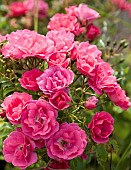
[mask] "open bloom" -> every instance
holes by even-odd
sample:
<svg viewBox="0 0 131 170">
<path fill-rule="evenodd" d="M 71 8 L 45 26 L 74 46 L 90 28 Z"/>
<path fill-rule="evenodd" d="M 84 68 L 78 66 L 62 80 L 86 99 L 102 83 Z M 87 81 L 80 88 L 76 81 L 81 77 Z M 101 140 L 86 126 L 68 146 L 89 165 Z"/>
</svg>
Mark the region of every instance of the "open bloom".
<svg viewBox="0 0 131 170">
<path fill-rule="evenodd" d="M 54 66 L 55 67 L 50 67 L 44 71 L 44 72 L 41 76 L 37 78 L 37 82 L 39 87 L 43 92 L 43 93 L 47 94 L 51 94 L 63 89 L 64 89 L 73 82 L 74 77 L 74 73 L 70 70 L 62 67 Z"/>
<path fill-rule="evenodd" d="M 37 91 L 39 90 L 38 83 L 37 85 L 36 78 L 40 76 L 43 72 L 42 72 L 36 68 L 35 69 L 27 71 L 22 74 L 22 78 L 19 79 L 19 81 L 22 87 L 28 90 Z"/>
<path fill-rule="evenodd" d="M 60 91 L 57 92 L 52 95 L 49 99 L 50 104 L 55 108 L 60 110 L 64 110 L 64 109 L 69 107 L 68 101 L 69 103 L 71 100 L 71 99 L 65 91 L 60 90 Z"/>
<path fill-rule="evenodd" d="M 9 121 L 13 124 L 19 124 L 20 122 L 23 110 L 23 109 L 28 101 L 32 100 L 32 96 L 28 94 L 23 92 L 23 93 L 14 92 L 12 95 L 8 96 L 4 99 L 4 101 L 1 105 L 6 112 L 6 115 Z"/>
<path fill-rule="evenodd" d="M 27 9 L 26 8 L 26 7 L 23 2 L 14 2 L 10 4 L 9 7 L 9 12 L 8 16 L 11 17 L 16 17 L 21 16 L 25 14 Z"/>
<path fill-rule="evenodd" d="M 57 116 L 57 112 L 47 101 L 40 99 L 38 100 L 33 100 L 27 103 L 25 108 L 24 108 L 21 120 L 21 124 L 23 132 L 27 135 L 35 140 L 46 139 L 50 138 L 55 132 L 59 130 L 59 124 L 56 120 Z"/>
<path fill-rule="evenodd" d="M 3 145 L 3 152 L 4 158 L 7 162 L 11 163 L 15 166 L 17 166 L 21 169 L 25 169 L 29 166 L 36 162 L 37 162 L 37 155 L 38 154 L 34 153 L 35 148 L 35 144 L 34 141 L 22 133 L 21 129 L 17 129 L 16 131 L 11 132 L 9 136 L 4 140 Z"/>
<path fill-rule="evenodd" d="M 90 128 L 92 138 L 94 142 L 99 143 L 105 143 L 109 141 L 109 137 L 111 134 L 114 128 L 113 126 L 114 124 L 114 120 L 112 116 L 107 112 L 103 111 L 102 111 L 98 113 L 97 113 L 93 116 L 91 121 L 88 125 L 89 130 Z"/>
<path fill-rule="evenodd" d="M 2 53 L 4 56 L 4 58 L 12 58 L 16 60 L 19 59 L 21 59 L 29 57 L 33 57 L 44 58 L 42 59 L 48 58 L 48 55 L 54 51 L 54 44 L 51 40 L 47 38 L 43 35 L 41 35 L 34 31 L 30 31 L 30 30 L 25 29 L 23 30 L 18 30 L 15 32 L 11 32 L 13 33 L 9 34 L 7 38 L 8 42 L 2 49 Z"/>
<path fill-rule="evenodd" d="M 117 85 L 112 92 L 107 93 L 112 102 L 116 105 L 120 107 L 124 110 L 127 110 L 131 105 L 130 101 L 128 100 L 130 100 L 128 96 L 127 98 L 125 91 L 123 90 L 122 89 L 118 83 Z"/>
<path fill-rule="evenodd" d="M 84 28 L 83 26 L 82 28 L 76 17 L 74 16 L 73 16 L 66 14 L 60 14 L 58 13 L 56 14 L 51 18 L 49 23 L 48 25 L 48 29 L 51 30 L 56 30 L 58 31 L 65 30 L 65 31 L 74 33 L 76 35 L 80 35 L 82 32 L 83 34 Z"/>
<path fill-rule="evenodd" d="M 47 140 L 46 141 L 46 146 L 48 155 L 50 158 L 57 159 L 70 160 L 78 156 L 82 155 L 87 144 L 87 137 L 85 132 L 75 123 L 69 123 L 71 124 L 66 123 L 62 123 L 58 132 L 56 133 Z"/>
</svg>

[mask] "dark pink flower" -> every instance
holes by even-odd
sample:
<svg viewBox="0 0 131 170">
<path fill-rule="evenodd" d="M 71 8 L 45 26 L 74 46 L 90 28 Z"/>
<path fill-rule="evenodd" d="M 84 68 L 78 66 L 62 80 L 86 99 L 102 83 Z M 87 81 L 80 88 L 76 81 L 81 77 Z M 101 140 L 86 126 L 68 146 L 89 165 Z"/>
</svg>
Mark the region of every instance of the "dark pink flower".
<svg viewBox="0 0 131 170">
<path fill-rule="evenodd" d="M 23 93 L 14 92 L 13 94 L 5 98 L 3 103 L 1 105 L 6 112 L 6 115 L 9 121 L 13 124 L 19 124 L 20 122 L 23 110 L 23 109 L 28 101 L 32 100 L 32 96 L 28 94 L 23 92 Z"/>
<path fill-rule="evenodd" d="M 120 107 L 124 110 L 127 110 L 131 105 L 130 101 L 128 100 L 130 100 L 128 96 L 127 98 L 125 91 L 123 90 L 122 89 L 118 83 L 117 85 L 113 90 L 112 92 L 107 93 L 112 102 L 116 105 Z"/>
<path fill-rule="evenodd" d="M 21 124 L 23 132 L 27 135 L 35 140 L 46 139 L 50 138 L 55 132 L 59 130 L 59 125 L 57 121 L 56 122 L 57 112 L 47 101 L 40 99 L 38 100 L 33 100 L 27 103 L 25 108 L 24 108 L 21 120 Z"/>
<path fill-rule="evenodd" d="M 56 161 L 58 160 L 52 160 L 50 164 L 49 164 L 47 168 L 51 169 L 50 168 L 53 170 L 54 169 L 58 169 L 62 170 L 65 169 L 69 169 L 70 168 L 69 163 L 70 162 L 66 160 L 62 160 Z"/>
<path fill-rule="evenodd" d="M 57 53 L 58 52 L 67 54 L 74 46 L 74 34 L 70 32 L 66 32 L 65 30 L 60 31 L 52 30 L 53 31 L 49 31 L 46 36 L 46 37 L 52 41 L 53 41 L 54 45 L 54 47 L 55 47 L 53 52 Z"/>
<path fill-rule="evenodd" d="M 88 160 L 88 155 L 84 153 L 80 156 L 82 160 Z"/>
<path fill-rule="evenodd" d="M 92 24 L 89 24 L 87 28 L 86 35 L 86 36 L 89 40 L 93 40 L 101 34 L 101 32 L 99 28 Z"/>
<path fill-rule="evenodd" d="M 108 112 L 102 111 L 98 113 L 97 113 L 93 116 L 91 121 L 88 125 L 89 130 L 90 128 L 92 138 L 94 142 L 99 143 L 105 143 L 109 141 L 109 137 L 113 131 L 114 127 L 113 128 L 114 123 L 114 119 L 113 118 Z"/>
<path fill-rule="evenodd" d="M 45 146 L 45 140 L 41 139 L 39 140 L 34 140 L 35 143 L 37 148 L 41 149 L 42 148 Z"/>
<path fill-rule="evenodd" d="M 114 3 L 116 5 L 118 5 L 116 6 L 122 10 L 126 10 L 127 8 L 128 3 L 127 0 L 111 0 L 113 4 Z"/>
<path fill-rule="evenodd" d="M 41 18 L 46 17 L 48 12 L 48 8 L 49 8 L 47 3 L 43 0 L 38 0 L 38 17 Z M 25 0 L 24 3 L 25 7 L 26 5 L 27 10 L 33 14 L 34 14 L 35 6 L 35 0 Z"/>
<path fill-rule="evenodd" d="M 9 5 L 9 12 L 8 16 L 11 17 L 16 17 L 20 16 L 25 15 L 27 9 L 26 8 L 23 2 L 13 2 L 13 3 Z"/>
<path fill-rule="evenodd" d="M 49 103 L 55 108 L 59 110 L 63 110 L 68 107 L 69 107 L 69 104 L 68 104 L 71 100 L 71 99 L 65 91 L 60 90 L 60 91 L 57 92 L 52 95 L 49 99 Z"/>
<path fill-rule="evenodd" d="M 93 72 L 95 69 L 96 65 L 100 62 L 101 58 L 100 59 L 101 54 L 102 54 L 100 50 L 99 51 L 95 45 L 91 45 L 87 42 L 83 42 L 81 43 L 80 44 L 77 50 L 78 51 L 77 56 L 77 68 L 83 75 L 90 76 L 94 75 L 94 72 Z"/>
<path fill-rule="evenodd" d="M 55 67 L 51 67 L 45 70 L 43 74 L 39 77 L 38 76 L 37 81 L 39 88 L 44 92 L 42 93 L 49 94 L 54 93 L 60 90 L 64 89 L 73 82 L 74 77 L 74 73 L 70 70 L 62 67 L 54 66 Z"/>
<path fill-rule="evenodd" d="M 96 109 L 96 105 L 98 101 L 98 99 L 94 96 L 90 97 L 85 103 L 85 107 L 90 110 L 94 109 L 95 107 Z"/>
<path fill-rule="evenodd" d="M 75 16 L 73 16 L 66 14 L 60 14 L 58 13 L 56 14 L 51 18 L 49 23 L 48 24 L 48 29 L 51 30 L 56 30 L 58 31 L 65 30 L 65 31 L 74 33 L 76 35 L 80 35 L 82 32 L 83 34 L 83 32 L 85 28 L 83 26 L 82 28 L 80 24 Z"/>
<path fill-rule="evenodd" d="M 42 58 L 44 59 L 49 57 L 47 56 L 53 52 L 54 52 L 54 45 L 53 41 L 52 41 L 44 36 L 45 35 L 41 35 L 34 31 L 31 31 L 26 29 L 24 30 L 18 30 L 15 32 L 11 32 L 13 33 L 9 34 L 7 38 L 8 42 L 2 49 L 2 53 L 4 56 L 4 58 L 12 58 L 16 60 L 19 59 L 21 59 L 29 57 L 37 57 Z"/>
<path fill-rule="evenodd" d="M 35 68 L 32 70 L 27 71 L 22 74 L 22 78 L 19 79 L 19 81 L 22 87 L 28 90 L 37 91 L 39 90 L 38 83 L 37 85 L 36 78 L 40 76 L 43 72 L 42 72 L 36 68 Z"/>
<path fill-rule="evenodd" d="M 114 91 L 114 89 L 117 84 L 116 77 L 112 75 L 114 71 L 113 70 L 108 63 L 101 60 L 100 64 L 99 62 L 98 64 L 95 68 L 93 74 L 94 72 L 94 76 L 92 76 L 88 79 L 88 83 L 93 90 L 98 94 L 102 94 L 102 90 L 107 93 L 108 92 Z"/>
<path fill-rule="evenodd" d="M 87 144 L 87 137 L 85 132 L 75 123 L 69 123 L 71 124 L 66 123 L 62 123 L 60 127 L 59 131 L 58 131 L 52 136 L 47 140 L 46 141 L 46 146 L 48 155 L 50 158 L 57 159 L 70 160 L 76 157 L 81 155 L 84 151 L 85 148 Z"/>
<path fill-rule="evenodd" d="M 4 140 L 3 145 L 3 152 L 4 158 L 7 162 L 11 163 L 15 166 L 17 166 L 21 169 L 25 169 L 29 166 L 36 162 L 37 162 L 37 155 L 38 154 L 34 153 L 35 148 L 35 144 L 33 140 L 32 140 L 28 137 L 23 134 L 21 130 L 18 130 L 11 132 L 9 136 Z"/>
</svg>

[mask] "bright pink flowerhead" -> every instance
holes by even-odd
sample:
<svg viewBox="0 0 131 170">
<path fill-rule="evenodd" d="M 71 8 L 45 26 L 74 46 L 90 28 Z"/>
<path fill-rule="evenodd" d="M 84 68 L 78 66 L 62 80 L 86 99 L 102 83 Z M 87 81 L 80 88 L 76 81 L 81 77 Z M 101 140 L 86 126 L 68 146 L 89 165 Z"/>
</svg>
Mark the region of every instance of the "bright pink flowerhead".
<svg viewBox="0 0 131 170">
<path fill-rule="evenodd" d="M 23 2 L 13 2 L 9 7 L 9 12 L 8 16 L 11 17 L 16 17 L 20 16 L 25 15 L 27 9 L 26 8 Z"/>
<path fill-rule="evenodd" d="M 22 78 L 20 79 L 19 80 L 20 83 L 22 87 L 28 90 L 37 91 L 39 90 L 38 83 L 37 85 L 36 78 L 40 76 L 43 72 L 42 72 L 36 68 L 35 69 L 28 71 L 27 71 L 22 74 Z"/>
<path fill-rule="evenodd" d="M 114 89 L 117 84 L 116 77 L 112 75 L 114 71 L 113 70 L 108 63 L 101 60 L 100 64 L 99 62 L 94 71 L 94 76 L 93 76 L 88 79 L 88 83 L 93 90 L 98 94 L 102 94 L 102 90 L 107 93 L 108 92 L 114 91 Z"/>
<path fill-rule="evenodd" d="M 101 143 L 105 143 L 109 141 L 109 137 L 113 131 L 114 127 L 113 128 L 114 120 L 113 118 L 108 112 L 102 111 L 98 113 L 97 113 L 93 116 L 91 121 L 88 125 L 89 130 L 90 128 L 92 138 L 94 142 L 99 143 L 97 144 Z"/>
<path fill-rule="evenodd" d="M 119 8 L 124 11 L 125 10 L 127 9 L 128 4 L 127 0 L 111 0 L 112 2 L 113 3 Z"/>
<path fill-rule="evenodd" d="M 78 51 L 77 56 L 78 54 L 77 59 L 77 68 L 83 75 L 90 76 L 94 75 L 94 73 L 93 72 L 97 64 L 100 62 L 101 58 L 100 59 L 101 54 L 102 54 L 100 50 L 97 49 L 96 45 L 91 45 L 87 42 L 84 42 L 80 43 L 80 44 L 77 50 Z"/>
<path fill-rule="evenodd" d="M 49 157 L 55 159 L 70 160 L 81 155 L 84 151 L 85 148 L 87 144 L 87 137 L 85 131 L 80 128 L 76 123 L 69 123 L 71 124 L 66 123 L 62 123 L 60 127 L 59 131 L 58 131 L 46 141 L 46 145 L 47 151 Z"/>
<path fill-rule="evenodd" d="M 47 3 L 43 0 L 38 0 L 38 14 L 39 18 L 41 18 L 46 17 L 48 12 L 48 8 L 49 8 Z M 34 14 L 35 6 L 35 0 L 25 0 L 24 3 L 25 7 L 26 5 L 27 10 L 33 14 Z"/>
<path fill-rule="evenodd" d="M 34 153 L 35 148 L 35 144 L 33 140 L 32 140 L 24 134 L 22 132 L 20 129 L 16 129 L 18 130 L 11 132 L 9 136 L 4 140 L 3 145 L 3 152 L 4 158 L 7 162 L 11 163 L 15 166 L 19 167 L 21 169 L 25 169 L 29 166 L 37 162 L 37 155 L 38 154 Z"/>
<path fill-rule="evenodd" d="M 124 110 L 126 110 L 131 106 L 131 102 L 128 100 L 130 100 L 128 96 L 127 98 L 125 91 L 123 90 L 122 89 L 118 83 L 117 85 L 113 90 L 112 92 L 107 93 L 112 102 L 116 105 L 120 107 Z"/>
<path fill-rule="evenodd" d="M 74 73 L 70 70 L 62 67 L 54 66 L 55 67 L 50 67 L 44 71 L 44 72 L 41 76 L 37 78 L 37 82 L 39 87 L 43 92 L 43 93 L 47 94 L 51 94 L 63 89 L 64 89 L 73 82 L 74 77 Z"/>
<path fill-rule="evenodd" d="M 90 97 L 85 103 L 85 107 L 90 110 L 94 109 L 95 107 L 96 109 L 96 105 L 98 101 L 98 99 L 94 96 Z"/>
<path fill-rule="evenodd" d="M 71 102 L 71 99 L 68 95 L 64 90 L 61 90 L 53 94 L 52 95 L 49 99 L 49 103 L 55 108 L 59 110 L 64 110 L 64 109 L 69 107 L 69 104 L 67 103 Z"/>
<path fill-rule="evenodd" d="M 50 164 L 49 164 L 47 168 L 51 169 L 50 168 L 53 170 L 54 169 L 58 169 L 62 170 L 65 169 L 69 169 L 70 168 L 69 163 L 70 162 L 66 160 L 62 160 L 56 161 L 58 160 L 52 160 Z"/>
<path fill-rule="evenodd" d="M 48 55 L 54 51 L 54 44 L 51 40 L 47 38 L 43 35 L 41 35 L 34 31 L 31 31 L 26 29 L 24 30 L 17 30 L 16 32 L 12 32 L 7 38 L 8 42 L 2 49 L 2 53 L 4 56 L 4 58 L 12 58 L 16 60 L 25 58 L 33 56 L 32 57 L 44 58 L 42 59 L 48 58 Z"/>
<path fill-rule="evenodd" d="M 21 120 L 22 129 L 24 133 L 35 140 L 46 139 L 50 138 L 55 132 L 59 130 L 59 125 L 57 121 L 56 122 L 57 112 L 47 101 L 40 99 L 38 100 L 33 100 L 27 103 L 25 108 L 24 108 Z"/>
<path fill-rule="evenodd" d="M 46 36 L 47 38 L 54 42 L 54 48 L 55 46 L 54 52 L 59 52 L 67 54 L 74 46 L 74 34 L 70 32 L 66 32 L 65 30 L 60 31 L 52 30 L 53 31 L 49 31 Z"/>
<path fill-rule="evenodd" d="M 48 63 L 49 66 L 61 66 L 65 68 L 69 65 L 69 63 L 70 59 L 68 58 L 66 58 L 66 54 L 64 53 L 52 53 L 54 54 L 50 55 Z"/>
<path fill-rule="evenodd" d="M 86 35 L 86 36 L 89 40 L 93 40 L 101 34 L 101 32 L 99 28 L 92 24 L 89 24 L 87 28 Z"/>
<path fill-rule="evenodd" d="M 48 29 L 51 30 L 56 30 L 58 31 L 65 30 L 65 31 L 74 33 L 76 35 L 81 35 L 79 34 L 83 33 L 84 29 L 84 27 L 81 27 L 80 23 L 78 22 L 76 17 L 74 16 L 72 16 L 68 14 L 60 14 L 58 13 L 56 14 L 51 18 L 49 23 L 48 25 Z"/>
<path fill-rule="evenodd" d="M 76 6 L 70 6 L 67 8 L 65 8 L 66 13 L 73 16 L 77 16 L 76 11 L 77 13 L 77 8 L 79 7 Z"/>
<path fill-rule="evenodd" d="M 84 21 L 92 21 L 98 18 L 99 17 L 100 17 L 99 13 L 96 11 L 90 8 L 85 4 L 80 4 L 77 9 L 76 11 L 75 9 L 76 15 L 77 16 L 79 20 Z"/>
<path fill-rule="evenodd" d="M 12 124 L 16 124 L 20 123 L 21 118 L 23 111 L 23 109 L 28 101 L 32 100 L 32 96 L 24 92 L 22 93 L 14 92 L 13 94 L 5 98 L 3 103 L 1 105 L 6 112 L 6 115 L 8 119 Z"/>
</svg>

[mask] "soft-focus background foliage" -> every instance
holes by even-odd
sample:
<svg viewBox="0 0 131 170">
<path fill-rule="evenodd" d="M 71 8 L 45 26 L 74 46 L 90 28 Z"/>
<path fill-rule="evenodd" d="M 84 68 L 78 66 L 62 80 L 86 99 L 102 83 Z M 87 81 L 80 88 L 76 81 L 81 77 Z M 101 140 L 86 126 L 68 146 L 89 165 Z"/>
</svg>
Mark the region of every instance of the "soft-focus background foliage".
<svg viewBox="0 0 131 170">
<path fill-rule="evenodd" d="M 111 0 L 45 0 L 49 5 L 49 11 L 47 17 L 39 20 L 39 25 L 38 32 L 45 35 L 47 31 L 47 27 L 46 27 L 50 17 L 56 13 L 64 12 L 64 8 L 70 5 L 85 3 L 100 13 L 101 18 L 97 19 L 96 24 L 100 27 L 102 34 L 96 41 L 98 48 L 102 50 L 104 54 L 108 54 L 114 57 L 109 60 L 108 55 L 104 55 L 104 60 L 108 60 L 115 70 L 115 75 L 119 78 L 119 82 L 124 90 L 126 90 L 128 96 L 131 97 L 131 16 L 126 12 L 119 9 L 118 7 L 111 3 Z M 114 144 L 116 152 L 113 152 L 108 158 L 108 162 L 106 166 L 109 170 L 111 163 L 114 170 L 127 170 L 131 169 L 131 112 L 131 108 L 126 111 L 124 111 L 118 107 L 113 105 L 109 104 L 103 104 L 103 110 L 107 111 L 112 114 L 115 120 L 115 124 L 114 137 L 118 143 Z M 8 6 L 14 0 L 0 0 L 0 34 L 4 35 L 18 29 L 25 29 L 23 28 L 34 29 L 33 22 L 33 18 L 29 18 L 29 16 L 24 16 L 16 18 L 8 18 L 7 15 L 8 10 Z M 102 166 L 99 166 L 95 159 L 94 154 L 91 154 L 86 162 L 79 159 L 76 159 L 73 163 L 77 162 L 77 166 L 75 170 L 87 169 L 92 170 L 99 170 L 103 169 Z M 3 94 L 1 92 L 0 103 L 5 96 L 9 95 L 12 90 L 11 88 L 11 84 L 6 84 L 6 80 L 1 81 L 1 88 L 6 89 Z M 11 130 L 10 129 L 9 125 L 4 125 L 6 128 L 3 133 L 2 125 L 3 125 L 0 119 L 0 142 L 2 142 L 2 137 Z M 5 170 L 17 169 L 8 164 L 7 163 Z M 0 62 L 1 66 L 0 67 L 0 71 L 4 64 Z M 3 159 L 2 154 L 0 156 L 1 161 Z M 104 154 L 99 156 L 104 158 Z M 9 71 L 10 75 L 10 70 L 8 69 L 4 71 Z M 102 109 L 100 106 L 98 110 Z M 2 146 L 0 144 L 1 148 L 2 150 Z"/>
</svg>

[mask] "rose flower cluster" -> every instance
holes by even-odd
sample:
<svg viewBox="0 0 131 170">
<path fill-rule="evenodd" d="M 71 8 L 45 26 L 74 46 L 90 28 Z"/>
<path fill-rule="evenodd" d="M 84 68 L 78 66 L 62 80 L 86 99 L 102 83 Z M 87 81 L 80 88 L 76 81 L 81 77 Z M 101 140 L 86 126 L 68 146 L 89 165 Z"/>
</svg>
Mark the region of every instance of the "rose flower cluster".
<svg viewBox="0 0 131 170">
<path fill-rule="evenodd" d="M 72 104 L 72 97 L 70 94 L 71 87 L 74 86 L 74 80 L 78 73 L 86 78 L 86 83 L 96 93 L 100 95 L 105 92 L 107 95 L 114 104 L 125 110 L 129 108 L 131 104 L 125 92 L 117 82 L 116 78 L 113 74 L 113 70 L 110 65 L 101 58 L 102 52 L 98 49 L 96 45 L 92 45 L 88 41 L 84 42 L 75 41 L 75 37 L 81 34 L 86 29 L 85 24 L 88 29 L 88 35 L 93 21 L 99 17 L 99 13 L 84 4 L 80 4 L 79 6 L 72 6 L 66 9 L 66 14 L 55 14 L 50 20 L 48 27 L 49 31 L 46 36 L 38 34 L 37 32 L 28 30 L 18 30 L 4 36 L 0 36 L 0 40 L 2 43 L 5 39 L 7 43 L 3 45 L 0 51 L 2 53 L 4 60 L 9 59 L 18 62 L 22 60 L 28 61 L 37 59 L 46 63 L 46 68 L 42 70 L 39 65 L 34 68 L 25 70 L 23 74 L 19 77 L 18 81 L 23 88 L 27 90 L 27 92 L 16 92 L 6 97 L 1 105 L 6 114 L 6 116 L 10 123 L 16 127 L 16 130 L 10 133 L 3 143 L 3 154 L 5 160 L 22 169 L 26 168 L 37 161 L 37 157 L 36 148 L 40 149 L 46 147 L 48 156 L 55 162 L 56 161 L 66 163 L 70 160 L 83 155 L 87 145 L 91 140 L 85 131 L 77 123 L 73 122 L 59 121 L 59 111 L 64 114 L 64 110 L 69 109 Z M 102 111 L 94 114 L 91 121 L 85 126 L 90 129 L 91 139 L 97 144 L 109 142 L 109 137 L 113 131 L 114 119 L 107 111 Z M 85 109 L 89 110 L 96 108 L 98 99 L 94 96 L 88 98 L 84 103 Z M 30 91 L 41 94 L 38 99 L 33 99 L 32 95 L 29 94 Z M 97 35 L 96 31 L 89 39 Z M 53 166 L 56 168 L 52 163 L 48 166 Z"/>
</svg>

